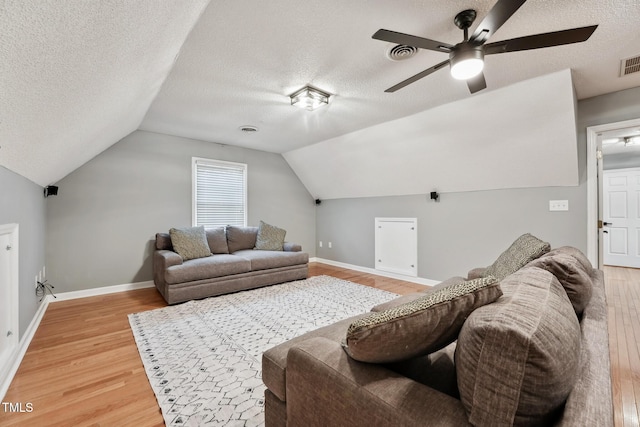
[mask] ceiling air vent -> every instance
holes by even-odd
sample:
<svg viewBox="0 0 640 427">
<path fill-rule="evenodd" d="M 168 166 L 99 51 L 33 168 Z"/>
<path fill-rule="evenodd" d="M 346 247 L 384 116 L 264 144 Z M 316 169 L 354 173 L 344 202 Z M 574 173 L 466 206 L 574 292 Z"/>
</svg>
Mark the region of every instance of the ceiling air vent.
<svg viewBox="0 0 640 427">
<path fill-rule="evenodd" d="M 409 59 L 415 56 L 418 52 L 418 48 L 412 46 L 406 45 L 397 45 L 391 48 L 387 53 L 387 58 L 393 61 L 401 61 Z"/>
<path fill-rule="evenodd" d="M 634 73 L 640 72 L 640 55 L 636 55 L 635 57 L 628 58 L 621 60 L 621 66 L 620 77 L 625 76 Z"/>
</svg>

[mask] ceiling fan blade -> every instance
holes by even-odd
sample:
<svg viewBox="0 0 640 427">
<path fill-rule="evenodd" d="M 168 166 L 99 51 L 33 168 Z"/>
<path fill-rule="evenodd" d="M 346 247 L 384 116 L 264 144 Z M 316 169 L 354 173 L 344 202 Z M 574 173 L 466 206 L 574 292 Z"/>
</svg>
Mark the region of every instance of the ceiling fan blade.
<svg viewBox="0 0 640 427">
<path fill-rule="evenodd" d="M 449 60 L 448 59 L 444 61 L 417 74 L 389 88 L 384 91 L 390 93 L 394 92 L 422 78 L 427 76 L 449 64 Z"/>
<path fill-rule="evenodd" d="M 471 41 L 477 44 L 483 44 L 527 1 L 525 0 L 499 0 L 489 12 L 487 16 L 483 19 L 470 38 Z"/>
<path fill-rule="evenodd" d="M 453 47 L 453 45 L 415 36 L 397 32 L 383 29 L 379 29 L 372 37 L 374 39 L 425 49 L 441 52 L 449 53 Z"/>
<path fill-rule="evenodd" d="M 528 50 L 577 43 L 586 41 L 593 33 L 598 25 L 584 27 L 571 29 L 533 35 L 496 42 L 485 45 L 483 50 L 485 55 L 509 52 Z"/>
<path fill-rule="evenodd" d="M 467 84 L 469 89 L 472 94 L 482 90 L 486 88 L 486 82 L 484 76 L 485 75 L 481 72 L 480 74 L 472 78 L 467 80 Z"/>
</svg>

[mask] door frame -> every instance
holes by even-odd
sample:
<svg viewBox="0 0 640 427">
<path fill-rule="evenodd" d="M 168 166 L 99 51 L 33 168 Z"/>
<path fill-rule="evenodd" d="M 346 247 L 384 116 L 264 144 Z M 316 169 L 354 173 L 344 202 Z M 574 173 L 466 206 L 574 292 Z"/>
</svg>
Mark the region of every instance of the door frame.
<svg viewBox="0 0 640 427">
<path fill-rule="evenodd" d="M 601 209 L 602 201 L 598 193 L 599 183 L 602 183 L 602 176 L 598 176 L 598 165 L 602 160 L 601 142 L 598 137 L 604 132 L 640 126 L 640 118 L 587 127 L 587 238 L 587 256 L 593 265 L 601 269 L 603 261 L 599 255 L 602 245 L 602 240 L 600 237 L 600 230 L 598 227 L 599 213 Z"/>
<path fill-rule="evenodd" d="M 9 321 L 10 329 L 13 333 L 9 341 L 10 350 L 8 356 L 5 360 L 0 360 L 0 383 L 2 383 L 10 369 L 15 355 L 18 349 L 19 337 L 19 235 L 19 226 L 16 222 L 8 224 L 0 225 L 0 235 L 9 234 L 11 243 L 10 260 L 9 285 L 7 302 L 7 307 L 2 307 L 3 311 L 8 310 L 10 320 Z M 6 248 L 0 248 L 1 251 Z"/>
</svg>

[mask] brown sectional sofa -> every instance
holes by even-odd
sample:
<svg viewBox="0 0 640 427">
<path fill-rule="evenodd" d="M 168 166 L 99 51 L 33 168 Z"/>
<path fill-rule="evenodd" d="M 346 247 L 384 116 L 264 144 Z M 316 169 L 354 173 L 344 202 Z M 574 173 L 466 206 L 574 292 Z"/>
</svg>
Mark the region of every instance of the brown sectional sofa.
<svg viewBox="0 0 640 427">
<path fill-rule="evenodd" d="M 170 234 L 166 233 L 157 233 L 153 260 L 154 282 L 157 288 L 168 304 L 172 304 L 280 283 L 307 278 L 308 274 L 308 254 L 301 251 L 301 246 L 295 243 L 285 242 L 282 251 L 254 250 L 259 227 L 242 227 L 229 226 L 206 230 L 207 242 L 213 255 L 201 258 L 185 260 L 173 250 Z"/>
<path fill-rule="evenodd" d="M 347 330 L 354 320 L 364 317 L 366 313 L 302 335 L 269 350 L 263 354 L 263 380 L 267 388 L 265 395 L 266 426 L 493 426 L 523 425 L 588 426 L 608 427 L 613 425 L 608 338 L 603 272 L 592 267 L 576 248 L 563 247 L 553 250 L 500 280 L 502 296 L 493 303 L 478 308 L 470 314 L 462 327 L 457 341 L 436 352 L 404 361 L 384 364 L 359 362 L 350 357 L 344 347 Z M 460 276 L 421 292 L 399 297 L 372 310 L 380 311 L 396 307 L 465 280 Z M 477 268 L 469 273 L 472 277 L 482 276 L 487 270 Z M 582 288 L 589 298 L 574 298 Z M 575 303 L 584 303 L 574 311 Z"/>
</svg>

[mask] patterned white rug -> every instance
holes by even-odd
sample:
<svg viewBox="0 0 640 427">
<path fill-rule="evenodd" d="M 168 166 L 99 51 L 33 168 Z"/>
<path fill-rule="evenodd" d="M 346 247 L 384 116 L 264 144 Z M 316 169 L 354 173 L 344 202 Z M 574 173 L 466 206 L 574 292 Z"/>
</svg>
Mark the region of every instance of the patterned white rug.
<svg viewBox="0 0 640 427">
<path fill-rule="evenodd" d="M 375 305 L 396 298 L 395 294 L 327 276 L 316 276 L 308 279 L 246 291 L 129 315 L 129 321 L 148 377 L 157 399 L 167 426 L 199 426 L 203 425 L 246 426 L 264 426 L 264 386 L 261 379 L 261 356 L 265 350 L 304 333 L 366 311 Z"/>
</svg>

